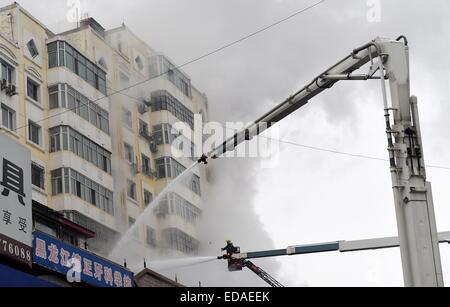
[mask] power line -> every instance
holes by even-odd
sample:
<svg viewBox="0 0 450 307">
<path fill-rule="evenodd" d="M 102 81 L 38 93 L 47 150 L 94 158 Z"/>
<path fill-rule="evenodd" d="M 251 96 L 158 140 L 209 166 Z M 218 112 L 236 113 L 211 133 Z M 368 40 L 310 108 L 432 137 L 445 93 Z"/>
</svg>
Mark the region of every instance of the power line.
<svg viewBox="0 0 450 307">
<path fill-rule="evenodd" d="M 371 160 L 385 162 L 389 162 L 389 159 L 373 156 L 353 153 L 326 148 L 308 145 L 303 144 L 291 141 L 281 139 L 273 138 L 261 135 L 255 136 L 259 138 L 264 138 L 273 141 L 293 146 L 311 150 L 329 153 L 342 155 L 351 157 Z M 430 165 L 424 165 L 428 168 L 447 170 L 450 170 L 450 166 Z M 216 124 L 221 127 L 229 130 L 235 132 L 233 133 L 239 132 L 234 129 L 225 126 L 223 123 L 213 122 L 208 124 Z"/>
<path fill-rule="evenodd" d="M 353 153 L 341 151 L 325 148 L 307 145 L 285 140 L 272 138 L 263 136 L 261 136 L 261 137 L 278 142 L 294 146 L 312 150 L 330 153 L 348 156 L 350 157 L 366 159 L 385 162 L 389 162 L 389 159 L 379 157 Z M 432 165 L 426 165 L 426 167 L 431 168 L 437 169 L 450 170 L 450 167 L 446 166 Z"/>
<path fill-rule="evenodd" d="M 201 60 L 205 58 L 218 53 L 226 49 L 246 40 L 255 36 L 272 28 L 297 16 L 321 4 L 327 0 L 321 0 L 300 10 L 295 12 L 288 16 L 258 30 L 236 40 L 204 54 L 198 57 L 188 61 L 183 64 L 177 66 L 173 69 L 180 69 L 191 64 Z M 170 71 L 168 70 L 157 75 L 136 83 L 127 87 L 123 88 L 112 93 L 108 94 L 89 102 L 84 103 L 79 106 L 75 107 L 71 109 L 67 109 L 63 111 L 53 115 L 47 117 L 42 119 L 34 122 L 37 123 L 42 122 L 49 119 L 77 109 L 77 108 L 85 106 L 91 103 L 95 103 L 103 99 L 123 92 L 130 89 L 167 74 Z M 14 131 L 27 127 L 28 125 L 17 127 Z M 127 97 L 129 95 L 123 94 Z"/>
</svg>

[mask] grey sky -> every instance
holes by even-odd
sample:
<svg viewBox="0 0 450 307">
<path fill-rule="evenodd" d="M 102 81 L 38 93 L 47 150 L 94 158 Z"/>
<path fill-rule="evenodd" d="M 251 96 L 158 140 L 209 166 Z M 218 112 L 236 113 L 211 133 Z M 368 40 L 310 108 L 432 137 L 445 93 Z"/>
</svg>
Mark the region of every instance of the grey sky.
<svg viewBox="0 0 450 307">
<path fill-rule="evenodd" d="M 410 41 L 412 93 L 419 97 L 426 163 L 450 166 L 450 121 L 446 118 L 450 111 L 446 93 L 450 71 L 450 58 L 447 53 L 450 37 L 450 4 L 445 0 L 381 0 L 381 23 L 369 23 L 366 17 L 368 8 L 365 0 L 328 0 L 319 6 L 269 31 L 186 68 L 198 88 L 208 94 L 214 119 L 238 121 L 249 121 L 267 110 L 355 48 L 378 36 L 395 37 L 404 33 Z M 260 169 L 257 162 L 225 160 L 216 162 L 214 174 L 221 177 L 212 189 L 214 204 L 228 205 L 237 217 L 227 216 L 222 222 L 214 216 L 211 224 L 221 228 L 218 236 L 230 235 L 245 248 L 285 247 L 289 245 L 345 239 L 355 239 L 395 235 L 396 227 L 389 172 L 387 163 L 340 156 L 281 145 L 278 168 Z M 192 0 L 114 1 L 81 1 L 83 11 L 94 17 L 107 28 L 118 26 L 123 22 L 153 47 L 165 53 L 180 64 L 284 17 L 314 2 L 299 0 Z M 338 84 L 280 124 L 281 138 L 295 142 L 381 157 L 387 157 L 381 96 L 378 82 L 350 82 Z M 402 285 L 399 251 L 395 249 L 360 253 L 311 255 L 268 260 L 259 263 L 275 269 L 274 275 L 287 285 Z M 450 230 L 448 185 L 450 170 L 428 169 L 428 177 L 432 183 L 439 231 Z M 42 1 L 22 0 L 21 5 L 50 27 L 60 27 L 67 11 L 66 1 Z M 450 283 L 450 247 L 440 245 L 445 280 Z M 234 221 L 240 225 L 249 223 L 250 229 L 241 241 L 234 228 Z M 245 280 L 249 283 L 258 281 L 247 273 Z M 212 245 L 220 245 L 224 237 L 218 237 Z M 239 211 L 239 206 L 245 206 L 242 217 Z M 241 285 L 239 278 L 233 276 L 233 281 Z M 257 239 L 252 242 L 252 231 Z M 260 226 L 264 232 L 258 235 Z"/>
</svg>

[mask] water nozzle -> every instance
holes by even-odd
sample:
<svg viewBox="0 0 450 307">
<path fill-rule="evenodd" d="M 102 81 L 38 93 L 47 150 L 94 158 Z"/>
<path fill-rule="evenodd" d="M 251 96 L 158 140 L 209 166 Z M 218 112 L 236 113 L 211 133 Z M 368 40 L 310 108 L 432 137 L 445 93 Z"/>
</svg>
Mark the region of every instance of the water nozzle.
<svg viewBox="0 0 450 307">
<path fill-rule="evenodd" d="M 205 165 L 208 164 L 207 158 L 208 160 L 208 158 L 204 153 L 199 160 L 196 162 L 200 163 L 204 163 Z"/>
</svg>

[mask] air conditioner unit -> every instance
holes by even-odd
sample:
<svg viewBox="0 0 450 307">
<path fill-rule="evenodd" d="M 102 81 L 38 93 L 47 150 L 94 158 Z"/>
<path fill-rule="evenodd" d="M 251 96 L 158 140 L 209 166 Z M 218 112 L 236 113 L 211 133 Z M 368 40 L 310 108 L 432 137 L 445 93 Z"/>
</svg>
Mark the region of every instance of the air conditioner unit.
<svg viewBox="0 0 450 307">
<path fill-rule="evenodd" d="M 151 107 L 151 100 L 144 100 L 144 105 L 149 108 Z"/>
<path fill-rule="evenodd" d="M 3 89 L 7 88 L 7 80 L 6 79 L 2 79 L 1 82 L 1 90 L 5 90 Z"/>
<path fill-rule="evenodd" d="M 16 89 L 16 86 L 11 84 L 7 86 L 6 90 L 6 94 L 10 96 L 18 95 L 17 94 Z"/>
<path fill-rule="evenodd" d="M 148 106 L 144 104 L 140 104 L 138 108 L 139 113 L 142 114 L 143 114 L 149 111 L 149 107 Z"/>
</svg>

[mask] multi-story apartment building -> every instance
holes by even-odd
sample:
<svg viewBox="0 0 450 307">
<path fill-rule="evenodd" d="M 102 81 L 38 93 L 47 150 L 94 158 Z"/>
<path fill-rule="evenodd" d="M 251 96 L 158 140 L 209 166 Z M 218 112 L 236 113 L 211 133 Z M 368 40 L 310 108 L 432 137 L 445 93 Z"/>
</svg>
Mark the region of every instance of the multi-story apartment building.
<svg viewBox="0 0 450 307">
<path fill-rule="evenodd" d="M 96 233 L 89 243 L 91 251 L 107 256 L 115 241 L 128 230 L 161 191 L 195 161 L 194 146 L 191 141 L 194 130 L 194 114 L 201 114 L 207 119 L 208 103 L 206 96 L 192 86 L 189 76 L 178 68 L 168 57 L 156 52 L 124 25 L 113 30 L 106 30 L 92 18 L 83 19 L 78 27 L 60 34 L 53 33 L 20 6 L 16 3 L 0 9 L 0 59 L 2 72 L 0 101 L 2 114 L 0 130 L 32 150 L 33 201 L 63 213 L 65 217 Z M 146 210 L 151 212 L 127 244 L 126 251 L 134 250 L 138 257 L 152 257 L 161 253 L 194 253 L 199 245 L 196 223 L 202 213 L 202 192 L 206 184 L 203 171 L 197 167 L 156 204 Z M 180 122 L 185 123 L 185 129 L 177 130 Z M 34 226 L 45 231 L 45 224 Z M 173 147 L 173 141 L 185 140 Z"/>
</svg>

